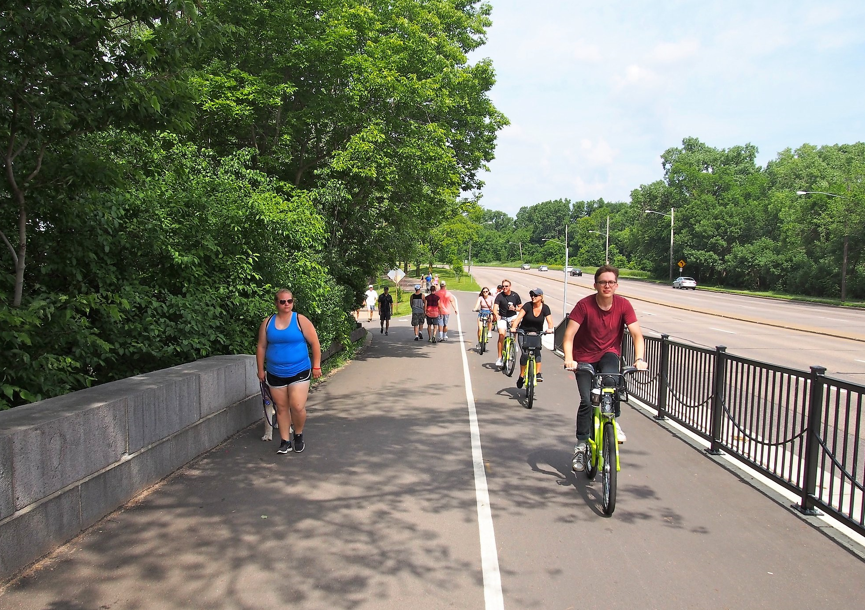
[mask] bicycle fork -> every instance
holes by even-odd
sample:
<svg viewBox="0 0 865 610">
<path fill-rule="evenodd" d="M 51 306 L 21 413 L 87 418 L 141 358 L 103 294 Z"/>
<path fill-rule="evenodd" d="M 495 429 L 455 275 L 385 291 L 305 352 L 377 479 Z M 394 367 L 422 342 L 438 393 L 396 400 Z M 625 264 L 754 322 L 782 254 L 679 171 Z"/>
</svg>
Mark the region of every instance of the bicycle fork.
<svg viewBox="0 0 865 610">
<path fill-rule="evenodd" d="M 599 470 L 604 468 L 604 461 L 602 448 L 604 444 L 604 436 L 605 432 L 604 425 L 608 422 L 612 423 L 614 438 L 617 439 L 618 433 L 617 424 L 614 416 L 608 415 L 605 416 L 600 413 L 600 409 L 596 407 L 593 419 L 594 429 L 594 435 L 588 439 L 587 443 L 591 450 L 591 458 L 594 462 Z M 619 448 L 618 442 L 614 443 L 616 464 L 616 472 L 620 471 Z"/>
</svg>

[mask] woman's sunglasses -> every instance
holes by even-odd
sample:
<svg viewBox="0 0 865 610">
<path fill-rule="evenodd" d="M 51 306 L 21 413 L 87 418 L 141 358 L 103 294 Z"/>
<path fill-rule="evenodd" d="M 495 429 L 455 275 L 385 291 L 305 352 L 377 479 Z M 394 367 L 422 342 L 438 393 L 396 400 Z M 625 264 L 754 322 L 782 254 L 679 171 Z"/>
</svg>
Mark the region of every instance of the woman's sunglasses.
<svg viewBox="0 0 865 610">
<path fill-rule="evenodd" d="M 294 300 L 293 298 L 291 299 L 279 299 L 279 304 L 283 305 L 288 304 L 293 304 Z"/>
</svg>

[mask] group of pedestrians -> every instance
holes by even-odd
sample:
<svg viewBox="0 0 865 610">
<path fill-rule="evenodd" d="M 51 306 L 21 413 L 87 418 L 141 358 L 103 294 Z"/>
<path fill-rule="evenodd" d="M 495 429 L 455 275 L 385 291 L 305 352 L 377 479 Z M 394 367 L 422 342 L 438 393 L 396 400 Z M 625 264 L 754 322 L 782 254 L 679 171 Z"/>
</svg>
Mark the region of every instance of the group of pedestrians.
<svg viewBox="0 0 865 610">
<path fill-rule="evenodd" d="M 458 314 L 457 300 L 454 294 L 447 289 L 447 283 L 443 279 L 439 282 L 436 275 L 435 281 L 439 283 L 440 288 L 430 279 L 428 294 L 424 294 L 420 284 L 414 284 L 414 292 L 410 298 L 410 306 L 412 314 L 411 322 L 414 332 L 414 342 L 423 340 L 423 332 L 424 322 L 427 326 L 427 342 L 434 343 L 448 340 L 448 324 L 451 313 Z"/>
</svg>

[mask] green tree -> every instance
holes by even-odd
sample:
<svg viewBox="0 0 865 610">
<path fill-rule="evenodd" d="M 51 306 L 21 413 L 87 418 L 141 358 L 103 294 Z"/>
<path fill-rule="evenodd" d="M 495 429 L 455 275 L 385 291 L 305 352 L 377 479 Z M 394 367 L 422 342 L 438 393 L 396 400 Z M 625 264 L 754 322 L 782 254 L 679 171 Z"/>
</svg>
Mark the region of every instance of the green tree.
<svg viewBox="0 0 865 610">
<path fill-rule="evenodd" d="M 184 0 L 162 0 L 150 2 L 118 2 L 111 0 L 47 0 L 39 2 L 14 2 L 4 8 L 0 29 L 5 51 L 0 56 L 0 105 L 3 117 L 0 124 L 3 154 L 3 207 L 13 207 L 15 220 L 15 235 L 7 235 L 8 225 L 0 226 L 0 237 L 10 253 L 15 272 L 12 303 L 16 307 L 22 303 L 27 255 L 28 227 L 40 224 L 39 214 L 31 209 L 29 196 L 44 185 L 38 180 L 52 149 L 58 150 L 67 139 L 113 125 L 152 126 L 156 124 L 181 125 L 189 121 L 191 93 L 181 75 L 186 50 L 194 47 L 199 37 L 194 26 L 195 3 Z"/>
</svg>

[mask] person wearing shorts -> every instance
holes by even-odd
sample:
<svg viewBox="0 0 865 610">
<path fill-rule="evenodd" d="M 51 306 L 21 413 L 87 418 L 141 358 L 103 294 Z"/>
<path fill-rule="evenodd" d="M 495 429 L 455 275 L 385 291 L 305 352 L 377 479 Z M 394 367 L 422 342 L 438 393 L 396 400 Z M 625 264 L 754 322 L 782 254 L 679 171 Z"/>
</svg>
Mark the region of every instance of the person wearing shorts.
<svg viewBox="0 0 865 610">
<path fill-rule="evenodd" d="M 414 292 L 410 298 L 410 306 L 412 314 L 412 325 L 414 329 L 414 341 L 420 341 L 422 338 L 422 329 L 426 321 L 425 310 L 425 299 L 422 293 L 420 284 L 414 284 Z"/>
<path fill-rule="evenodd" d="M 497 346 L 497 357 L 496 366 L 500 368 L 503 364 L 502 359 L 502 352 L 504 344 L 504 340 L 509 326 L 514 317 L 518 314 L 518 308 L 521 303 L 521 299 L 519 295 L 511 290 L 511 281 L 506 279 L 502 281 L 502 292 L 496 296 L 494 310 L 496 316 L 499 335 Z"/>
<path fill-rule="evenodd" d="M 306 406 L 311 378 L 321 377 L 321 349 L 316 330 L 309 319 L 294 311 L 294 299 L 290 290 L 282 289 L 277 294 L 275 299 L 277 313 L 266 318 L 260 326 L 256 357 L 259 380 L 268 382 L 275 407 L 281 443 L 277 453 L 302 452 L 305 447 L 303 432 L 306 419 Z M 293 437 L 289 439 L 289 432 L 293 425 Z"/>
<path fill-rule="evenodd" d="M 446 287 L 446 281 L 442 280 L 440 283 L 441 287 L 436 293 L 439 297 L 439 308 L 440 312 L 439 327 L 439 341 L 445 341 L 448 339 L 447 333 L 450 314 L 453 313 L 458 314 L 456 298 Z"/>
<path fill-rule="evenodd" d="M 365 300 L 366 308 L 368 312 L 368 322 L 371 322 L 374 313 L 376 308 L 376 304 L 378 299 L 378 295 L 374 289 L 373 285 L 369 285 L 367 290 L 365 294 Z"/>
<path fill-rule="evenodd" d="M 493 318 L 492 313 L 494 300 L 487 287 L 483 287 L 477 298 L 475 306 L 472 311 L 479 312 L 478 321 L 478 342 L 480 343 L 481 336 L 483 325 L 486 324 L 490 332 Z"/>
<path fill-rule="evenodd" d="M 393 304 L 393 299 L 389 292 L 389 287 L 385 285 L 383 293 L 378 298 L 379 311 L 381 328 L 380 333 L 388 334 L 389 328 L 389 322 L 392 316 Z"/>
<path fill-rule="evenodd" d="M 436 343 L 436 334 L 438 329 L 440 313 L 439 304 L 439 297 L 436 293 L 436 288 L 434 284 L 430 289 L 430 293 L 426 298 L 425 304 L 426 306 L 425 311 L 428 327 L 428 342 Z"/>
</svg>

